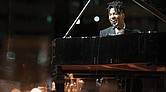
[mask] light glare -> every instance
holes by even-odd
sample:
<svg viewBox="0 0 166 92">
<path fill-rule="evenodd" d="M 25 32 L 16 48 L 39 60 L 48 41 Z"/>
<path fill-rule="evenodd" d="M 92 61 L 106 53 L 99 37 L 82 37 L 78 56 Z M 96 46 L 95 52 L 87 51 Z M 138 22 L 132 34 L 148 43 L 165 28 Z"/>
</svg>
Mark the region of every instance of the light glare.
<svg viewBox="0 0 166 92">
<path fill-rule="evenodd" d="M 99 16 L 95 16 L 94 19 L 95 22 L 99 22 L 100 21 L 100 17 Z"/>
</svg>

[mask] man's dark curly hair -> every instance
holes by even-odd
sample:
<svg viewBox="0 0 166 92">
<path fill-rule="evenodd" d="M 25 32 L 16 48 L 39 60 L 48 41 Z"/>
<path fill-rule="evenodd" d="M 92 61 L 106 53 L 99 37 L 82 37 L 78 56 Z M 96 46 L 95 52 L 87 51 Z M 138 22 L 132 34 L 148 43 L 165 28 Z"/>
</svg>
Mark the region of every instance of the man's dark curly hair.
<svg viewBox="0 0 166 92">
<path fill-rule="evenodd" d="M 117 0 L 115 1 L 114 1 L 107 3 L 108 7 L 107 6 L 107 10 L 111 10 L 109 9 L 114 8 L 117 13 L 120 13 L 121 11 L 124 12 L 124 9 L 123 2 Z"/>
</svg>

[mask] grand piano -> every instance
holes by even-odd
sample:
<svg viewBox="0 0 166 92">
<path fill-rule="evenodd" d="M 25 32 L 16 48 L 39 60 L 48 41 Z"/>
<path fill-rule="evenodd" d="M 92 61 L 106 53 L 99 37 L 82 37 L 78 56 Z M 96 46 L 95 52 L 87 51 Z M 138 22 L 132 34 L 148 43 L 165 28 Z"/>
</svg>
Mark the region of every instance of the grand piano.
<svg viewBox="0 0 166 92">
<path fill-rule="evenodd" d="M 105 37 L 94 36 L 90 37 L 73 37 L 57 38 L 52 41 L 53 46 L 52 51 L 52 62 L 51 62 L 53 69 L 52 67 L 53 72 L 52 74 L 55 78 L 55 80 L 57 84 L 57 88 L 62 89 L 58 91 L 60 92 L 64 90 L 62 86 L 64 85 L 64 76 L 67 76 L 67 73 L 72 73 L 75 78 L 86 78 L 84 77 L 93 78 L 97 78 L 114 76 L 118 76 L 118 78 L 127 78 L 132 75 L 132 79 L 133 77 L 156 78 L 160 78 L 164 80 L 164 92 L 166 91 L 166 53 L 166 43 L 165 45 L 166 39 L 166 32 L 154 32 L 150 33 L 146 32 L 141 32 L 143 33 L 137 33 L 120 35 Z M 138 0 L 133 0 L 137 3 L 146 6 L 146 9 L 150 10 L 150 12 L 156 12 L 151 7 L 147 6 L 145 2 Z M 157 16 L 164 21 L 165 21 L 165 16 L 161 15 L 157 13 L 156 17 Z"/>
<path fill-rule="evenodd" d="M 62 38 L 64 39 L 58 38 L 54 40 L 55 47 L 53 51 L 55 57 L 53 62 L 57 65 L 64 65 L 68 64 L 77 65 L 83 64 L 86 65 L 107 64 L 129 63 L 146 63 L 150 65 L 162 66 L 166 66 L 166 54 L 164 54 L 166 50 L 166 46 L 165 43 L 166 39 L 166 35 L 165 31 L 160 33 L 141 33 L 129 34 L 119 35 L 107 37 L 76 37 Z"/>
</svg>

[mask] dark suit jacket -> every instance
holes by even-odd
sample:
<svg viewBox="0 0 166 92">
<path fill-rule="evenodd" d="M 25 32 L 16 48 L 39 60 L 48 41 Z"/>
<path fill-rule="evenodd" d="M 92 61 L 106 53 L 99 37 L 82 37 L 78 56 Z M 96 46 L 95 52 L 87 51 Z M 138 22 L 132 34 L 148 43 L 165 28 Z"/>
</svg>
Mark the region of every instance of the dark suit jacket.
<svg viewBox="0 0 166 92">
<path fill-rule="evenodd" d="M 131 81 L 131 79 L 128 79 L 126 82 L 126 91 L 129 92 L 142 92 L 142 88 L 143 86 L 142 81 L 139 79 L 135 79 Z M 116 35 L 115 32 L 114 28 L 112 27 L 113 26 L 109 27 L 100 31 L 100 37 L 103 37 Z M 131 29 L 125 29 L 124 35 L 125 34 L 140 33 L 141 33 L 141 31 L 137 29 L 129 30 Z"/>
<path fill-rule="evenodd" d="M 115 32 L 114 28 L 111 26 L 107 28 L 100 31 L 100 37 L 103 37 L 116 35 Z M 128 29 L 125 29 L 125 34 L 137 33 L 141 33 L 141 31 L 137 29 L 132 30 Z"/>
</svg>

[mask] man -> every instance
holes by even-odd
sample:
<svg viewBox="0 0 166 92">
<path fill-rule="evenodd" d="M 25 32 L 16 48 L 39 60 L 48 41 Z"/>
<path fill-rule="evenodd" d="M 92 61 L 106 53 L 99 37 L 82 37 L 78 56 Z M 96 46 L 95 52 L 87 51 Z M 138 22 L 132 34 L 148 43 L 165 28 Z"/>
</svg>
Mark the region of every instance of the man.
<svg viewBox="0 0 166 92">
<path fill-rule="evenodd" d="M 127 30 L 126 27 L 124 19 L 125 19 L 124 8 L 123 3 L 119 1 L 114 1 L 109 3 L 108 4 L 108 8 L 107 6 L 108 14 L 108 18 L 111 24 L 111 26 L 105 29 L 100 31 L 100 37 L 102 37 L 114 35 L 119 35 L 127 33 L 136 33 L 134 32 L 138 33 L 141 31 L 137 30 Z"/>
<path fill-rule="evenodd" d="M 126 25 L 124 19 L 125 19 L 124 8 L 123 3 L 119 1 L 111 1 L 113 2 L 109 2 L 108 5 L 107 10 L 108 8 L 108 18 L 111 24 L 111 26 L 107 28 L 100 31 L 100 37 L 104 37 L 108 36 L 119 35 L 133 33 L 140 33 L 140 31 L 136 29 L 132 30 L 126 29 Z M 127 78 L 126 81 L 126 92 L 142 92 L 142 89 L 143 85 L 141 80 L 137 78 Z"/>
</svg>

